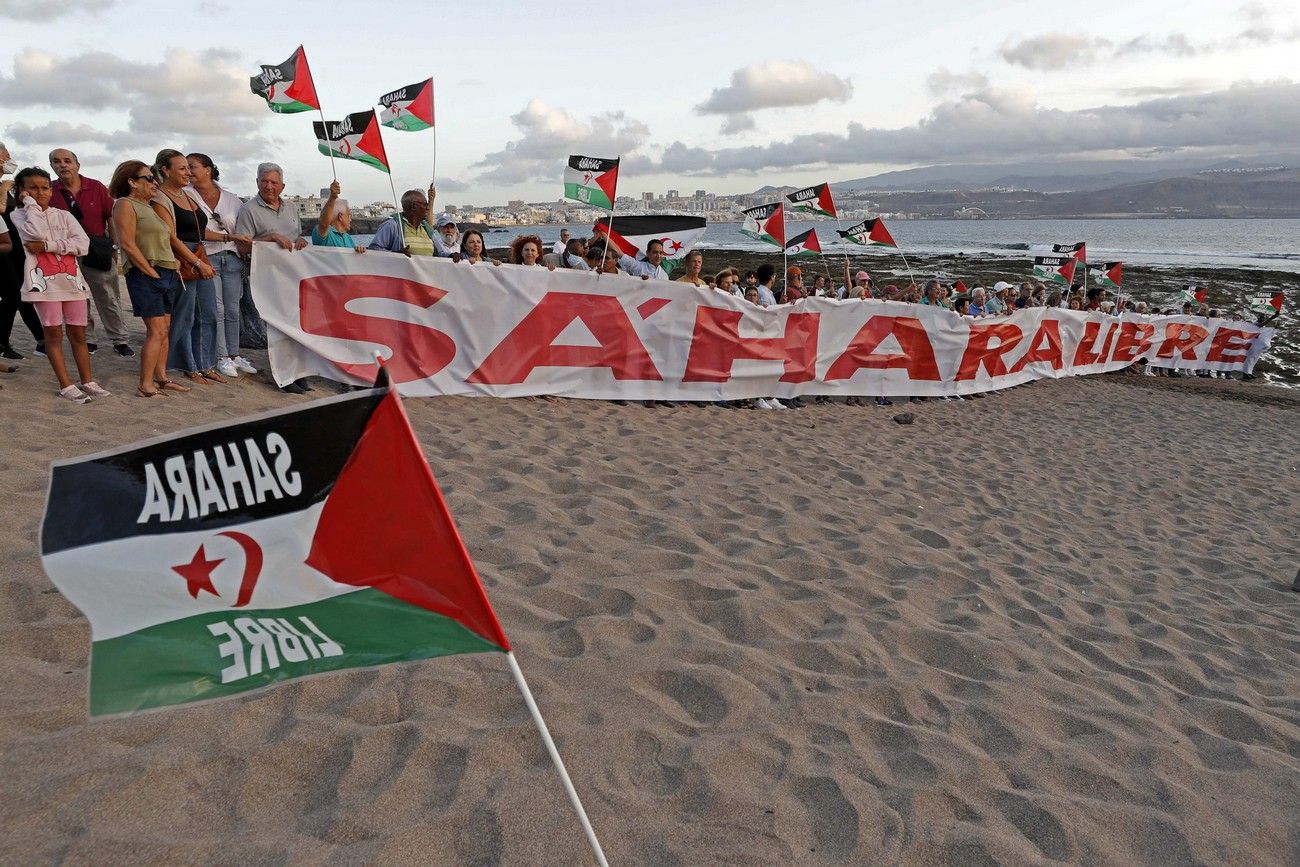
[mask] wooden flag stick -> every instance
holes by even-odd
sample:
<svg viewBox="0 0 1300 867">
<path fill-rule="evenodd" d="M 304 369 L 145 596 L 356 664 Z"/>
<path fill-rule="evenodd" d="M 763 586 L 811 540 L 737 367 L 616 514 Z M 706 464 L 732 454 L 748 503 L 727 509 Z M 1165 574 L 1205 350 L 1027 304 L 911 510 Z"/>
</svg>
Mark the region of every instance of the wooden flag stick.
<svg viewBox="0 0 1300 867">
<path fill-rule="evenodd" d="M 547 727 L 536 704 L 522 672 L 512 651 L 505 654 L 511 671 L 554 765 L 561 778 L 565 790 L 582 826 L 588 842 L 600 867 L 608 867 L 608 863 L 592 826 L 583 807 Z"/>
</svg>

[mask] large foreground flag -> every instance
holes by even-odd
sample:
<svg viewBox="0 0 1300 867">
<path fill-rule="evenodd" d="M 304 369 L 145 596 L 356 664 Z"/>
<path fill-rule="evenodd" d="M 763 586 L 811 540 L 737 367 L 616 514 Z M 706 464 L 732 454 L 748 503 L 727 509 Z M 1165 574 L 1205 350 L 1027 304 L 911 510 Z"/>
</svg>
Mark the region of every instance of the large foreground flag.
<svg viewBox="0 0 1300 867">
<path fill-rule="evenodd" d="M 592 206 L 612 211 L 614 206 L 620 158 L 611 159 L 576 155 L 570 155 L 564 177 L 564 196 Z"/>
<path fill-rule="evenodd" d="M 837 230 L 839 237 L 856 244 L 866 246 L 874 245 L 892 247 L 898 246 L 887 229 L 882 219 L 878 218 L 870 218 L 844 230 Z"/>
<path fill-rule="evenodd" d="M 652 240 L 660 240 L 663 244 L 665 257 L 661 265 L 669 274 L 703 236 L 706 226 L 706 218 L 690 216 L 662 215 L 640 215 L 614 218 L 612 232 L 610 226 L 611 218 L 601 218 L 592 229 L 596 235 L 608 235 L 610 243 L 623 254 L 644 260 L 646 247 Z"/>
<path fill-rule="evenodd" d="M 253 93 L 265 99 L 269 108 L 276 113 L 294 113 L 321 109 L 303 46 L 299 46 L 297 50 L 284 62 L 276 66 L 261 65 L 262 72 L 250 78 L 250 88 Z"/>
<path fill-rule="evenodd" d="M 321 153 L 340 158 L 360 161 L 387 173 L 390 169 L 375 112 L 371 110 L 347 115 L 342 122 L 312 122 Z"/>
<path fill-rule="evenodd" d="M 823 253 L 814 227 L 792 238 L 785 249 L 785 254 L 790 257 L 809 256 Z"/>
<path fill-rule="evenodd" d="M 1062 283 L 1068 286 L 1073 283 L 1076 267 L 1079 261 L 1072 255 L 1040 255 L 1033 258 L 1033 275 L 1040 279 Z"/>
<path fill-rule="evenodd" d="M 455 654 L 510 649 L 394 389 L 376 388 L 231 423 L 199 428 L 95 456 L 54 462 L 40 540 L 44 569 L 61 592 L 87 616 L 92 630 L 90 712 L 97 716 L 225 697 L 274 683 L 328 671 Z"/>
<path fill-rule="evenodd" d="M 745 220 L 739 232 L 749 237 L 784 249 L 785 243 L 784 207 L 782 202 L 775 202 L 742 210 Z"/>
<path fill-rule="evenodd" d="M 383 106 L 382 125 L 401 131 L 417 131 L 430 128 L 435 125 L 433 91 L 433 82 L 431 78 L 385 94 L 379 98 L 379 104 Z"/>
<path fill-rule="evenodd" d="M 785 197 L 793 210 L 815 213 L 831 217 L 838 217 L 828 182 L 792 192 Z"/>
<path fill-rule="evenodd" d="M 1099 268 L 1089 269 L 1089 274 L 1099 286 L 1108 289 L 1117 290 L 1122 287 L 1123 275 L 1123 262 L 1108 262 Z"/>
</svg>

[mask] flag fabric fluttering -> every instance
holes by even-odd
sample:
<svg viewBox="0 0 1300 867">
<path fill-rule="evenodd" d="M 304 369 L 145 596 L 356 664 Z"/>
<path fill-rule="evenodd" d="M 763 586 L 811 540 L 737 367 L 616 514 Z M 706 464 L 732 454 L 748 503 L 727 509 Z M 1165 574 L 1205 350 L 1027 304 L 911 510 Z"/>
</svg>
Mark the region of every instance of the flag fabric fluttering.
<svg viewBox="0 0 1300 867">
<path fill-rule="evenodd" d="M 275 66 L 261 65 L 262 72 L 250 78 L 250 92 L 264 99 L 271 110 L 278 113 L 294 113 L 321 109 L 303 46 L 299 47 L 285 62 Z"/>
<path fill-rule="evenodd" d="M 596 207 L 612 211 L 614 207 L 620 158 L 611 159 L 578 155 L 571 155 L 566 166 L 564 178 L 564 197 Z"/>
<path fill-rule="evenodd" d="M 1175 299 L 1179 305 L 1188 304 L 1195 306 L 1205 303 L 1208 293 L 1208 289 L 1204 287 L 1200 287 L 1192 285 L 1186 287 L 1179 292 Z"/>
<path fill-rule="evenodd" d="M 210 425 L 113 451 L 54 463 L 40 541 L 44 569 L 61 592 L 85 614 L 91 625 L 90 714 L 101 716 L 226 697 L 287 680 L 337 670 L 454 654 L 511 650 L 394 389 L 377 388 L 226 424 Z"/>
<path fill-rule="evenodd" d="M 1059 255 L 1064 254 L 1072 255 L 1080 264 L 1086 264 L 1087 260 L 1086 255 L 1086 242 L 1078 242 L 1071 244 L 1052 244 L 1052 252 Z"/>
<path fill-rule="evenodd" d="M 429 79 L 403 87 L 383 95 L 377 100 L 382 107 L 381 125 L 401 131 L 419 131 L 435 126 L 433 90 L 433 79 Z"/>
<path fill-rule="evenodd" d="M 390 172 L 388 159 L 383 143 L 375 110 L 370 110 L 349 114 L 341 122 L 319 121 L 313 122 L 313 127 L 318 143 L 318 148 L 324 155 L 363 162 L 386 173 Z"/>
<path fill-rule="evenodd" d="M 827 182 L 790 193 L 785 196 L 792 210 L 814 213 L 834 218 L 838 216 L 829 185 Z"/>
<path fill-rule="evenodd" d="M 785 254 L 790 257 L 809 256 L 821 254 L 822 250 L 814 227 L 790 239 L 785 249 Z"/>
<path fill-rule="evenodd" d="M 1068 286 L 1072 284 L 1074 279 L 1076 266 L 1079 261 L 1072 255 L 1040 255 L 1033 258 L 1033 275 L 1037 278 L 1054 282 L 1062 283 Z"/>
<path fill-rule="evenodd" d="M 784 207 L 782 202 L 775 202 L 746 209 L 741 212 L 745 218 L 744 223 L 739 231 L 746 236 L 781 248 L 785 247 Z"/>
<path fill-rule="evenodd" d="M 897 248 L 897 244 L 887 229 L 882 219 L 878 218 L 870 218 L 846 229 L 836 231 L 840 237 L 852 243 L 865 246 L 877 245 Z"/>
<path fill-rule="evenodd" d="M 1108 262 L 1098 268 L 1091 268 L 1088 273 L 1100 287 L 1115 290 L 1122 288 L 1123 274 L 1123 262 Z"/>
<path fill-rule="evenodd" d="M 1277 292 L 1271 296 L 1265 296 L 1254 298 L 1249 308 L 1253 313 L 1260 314 L 1267 316 L 1272 316 L 1281 312 L 1284 302 L 1284 292 Z"/>
<path fill-rule="evenodd" d="M 614 218 L 612 232 L 610 228 L 611 217 L 601 218 L 593 227 L 593 233 L 602 236 L 608 236 L 610 244 L 618 249 L 621 254 L 644 260 L 646 246 L 653 240 L 661 240 L 664 248 L 664 259 L 660 265 L 670 274 L 704 234 L 707 222 L 703 217 L 668 215 L 636 215 Z"/>
</svg>

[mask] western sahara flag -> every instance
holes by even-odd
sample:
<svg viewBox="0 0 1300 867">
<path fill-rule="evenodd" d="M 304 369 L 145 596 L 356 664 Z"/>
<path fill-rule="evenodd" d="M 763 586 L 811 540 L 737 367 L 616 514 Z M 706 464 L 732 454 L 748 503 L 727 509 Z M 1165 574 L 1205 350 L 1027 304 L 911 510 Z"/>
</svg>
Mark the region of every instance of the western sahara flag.
<svg viewBox="0 0 1300 867">
<path fill-rule="evenodd" d="M 785 249 L 785 254 L 790 257 L 809 256 L 821 254 L 822 252 L 815 228 L 813 228 L 792 238 Z"/>
<path fill-rule="evenodd" d="M 61 592 L 86 615 L 92 627 L 90 710 L 92 717 L 224 697 L 287 680 L 334 670 L 463 653 L 510 649 L 394 389 L 376 388 L 228 424 L 205 427 L 102 454 L 54 463 L 40 540 L 44 569 Z"/>
<path fill-rule="evenodd" d="M 294 113 L 320 109 L 319 102 L 303 46 L 299 46 L 297 50 L 284 62 L 276 66 L 261 65 L 262 72 L 250 78 L 250 88 L 253 93 L 265 99 L 269 108 L 276 113 Z"/>
<path fill-rule="evenodd" d="M 882 219 L 873 217 L 845 230 L 837 230 L 837 234 L 842 238 L 853 243 L 864 246 L 877 245 L 897 248 L 897 244 L 888 231 Z"/>
<path fill-rule="evenodd" d="M 1190 304 L 1197 305 L 1206 303 L 1208 295 L 1208 289 L 1205 287 L 1187 286 L 1180 292 L 1176 298 L 1177 303 L 1182 304 Z"/>
<path fill-rule="evenodd" d="M 1284 301 L 1284 293 L 1278 292 L 1270 297 L 1266 296 L 1260 297 L 1253 299 L 1249 309 L 1254 313 L 1268 316 L 1272 316 L 1281 312 Z"/>
<path fill-rule="evenodd" d="M 610 229 L 611 218 L 601 218 L 592 229 L 595 234 L 609 236 L 610 241 L 622 254 L 643 260 L 647 244 L 653 240 L 659 240 L 663 242 L 665 257 L 661 266 L 669 274 L 703 236 L 706 228 L 706 219 L 701 217 L 668 215 L 621 216 L 613 220 L 613 230 Z"/>
<path fill-rule="evenodd" d="M 342 122 L 312 122 L 321 153 L 344 159 L 357 160 L 388 173 L 389 165 L 375 112 L 371 110 L 350 114 Z"/>
<path fill-rule="evenodd" d="M 1040 255 L 1033 258 L 1033 275 L 1040 279 L 1071 285 L 1073 281 L 1078 260 L 1073 255 Z"/>
<path fill-rule="evenodd" d="M 790 207 L 795 210 L 819 214 L 831 217 L 838 217 L 828 182 L 802 189 L 786 195 L 786 200 L 790 203 Z"/>
<path fill-rule="evenodd" d="M 1082 265 L 1086 265 L 1087 260 L 1086 255 L 1086 246 L 1085 242 L 1079 242 L 1072 244 L 1052 244 L 1052 252 L 1056 254 L 1066 254 L 1071 255 Z"/>
<path fill-rule="evenodd" d="M 772 244 L 780 248 L 785 248 L 784 206 L 780 201 L 747 209 L 742 211 L 745 221 L 739 232 L 753 239 Z"/>
<path fill-rule="evenodd" d="M 1109 289 L 1118 289 L 1122 287 L 1123 273 L 1123 262 L 1107 262 L 1102 267 L 1089 269 L 1089 274 L 1099 286 Z"/>
<path fill-rule="evenodd" d="M 575 155 L 571 155 L 568 160 L 564 180 L 564 196 L 592 206 L 613 211 L 619 166 L 620 160 Z"/>
<path fill-rule="evenodd" d="M 385 94 L 379 98 L 379 104 L 383 106 L 382 125 L 401 131 L 418 131 L 435 126 L 434 117 L 433 82 L 431 78 Z"/>
</svg>

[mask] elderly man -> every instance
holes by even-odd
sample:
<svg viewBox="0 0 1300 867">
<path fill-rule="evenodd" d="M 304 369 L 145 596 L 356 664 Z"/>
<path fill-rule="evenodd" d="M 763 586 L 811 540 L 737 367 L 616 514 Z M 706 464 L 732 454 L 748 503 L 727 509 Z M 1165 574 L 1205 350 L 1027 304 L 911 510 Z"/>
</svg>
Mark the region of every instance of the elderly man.
<svg viewBox="0 0 1300 867">
<path fill-rule="evenodd" d="M 461 252 L 458 226 L 454 218 L 449 214 L 444 212 L 437 217 L 436 223 L 437 233 L 433 237 L 436 256 L 450 258 Z"/>
<path fill-rule="evenodd" d="M 257 171 L 258 194 L 248 201 L 240 208 L 236 222 L 236 234 L 247 235 L 255 242 L 275 243 L 285 250 L 300 250 L 307 246 L 307 239 L 302 235 L 300 213 L 297 204 L 285 201 L 281 196 L 285 187 L 283 171 L 278 164 L 267 162 L 259 165 Z"/>
<path fill-rule="evenodd" d="M 79 160 L 72 150 L 60 148 L 49 152 L 49 163 L 57 178 L 52 185 L 51 206 L 70 212 L 91 239 L 91 252 L 79 259 L 83 275 L 88 283 L 101 324 L 118 355 L 129 357 L 135 354 L 129 345 L 121 308 L 119 279 L 114 253 L 114 242 L 111 237 L 113 199 L 102 182 L 81 176 Z M 96 348 L 95 325 L 92 318 L 87 329 L 88 347 L 92 353 Z"/>
<path fill-rule="evenodd" d="M 10 337 L 15 316 L 20 313 L 25 324 L 35 340 L 38 354 L 43 353 L 43 329 L 34 305 L 20 301 L 25 256 L 23 244 L 18 242 L 18 234 L 11 220 L 11 213 L 18 205 L 11 193 L 14 184 L 12 176 L 19 171 L 4 143 L 0 142 L 0 214 L 3 218 L 3 226 L 10 241 L 9 252 L 0 255 L 0 358 L 17 360 L 24 357 L 10 346 Z"/>
<path fill-rule="evenodd" d="M 568 244 L 570 240 L 570 232 L 566 229 L 562 229 L 560 235 L 560 240 L 553 245 L 552 251 L 558 255 L 562 255 L 566 253 Z"/>
<path fill-rule="evenodd" d="M 436 249 L 434 239 L 435 231 L 427 220 L 431 200 L 436 194 L 434 187 L 430 185 L 427 198 L 423 191 L 416 189 L 408 190 L 401 195 L 401 212 L 380 225 L 369 246 L 369 250 L 379 250 L 400 253 L 410 256 L 434 256 Z"/>
<path fill-rule="evenodd" d="M 286 250 L 300 250 L 307 246 L 307 239 L 302 235 L 300 212 L 297 204 L 285 201 L 281 196 L 285 187 L 283 169 L 276 163 L 266 162 L 259 165 L 256 174 L 258 193 L 240 207 L 236 221 L 236 234 L 250 237 L 254 243 L 274 243 Z M 281 392 L 300 394 L 313 390 L 304 378 L 282 387 Z"/>
</svg>

